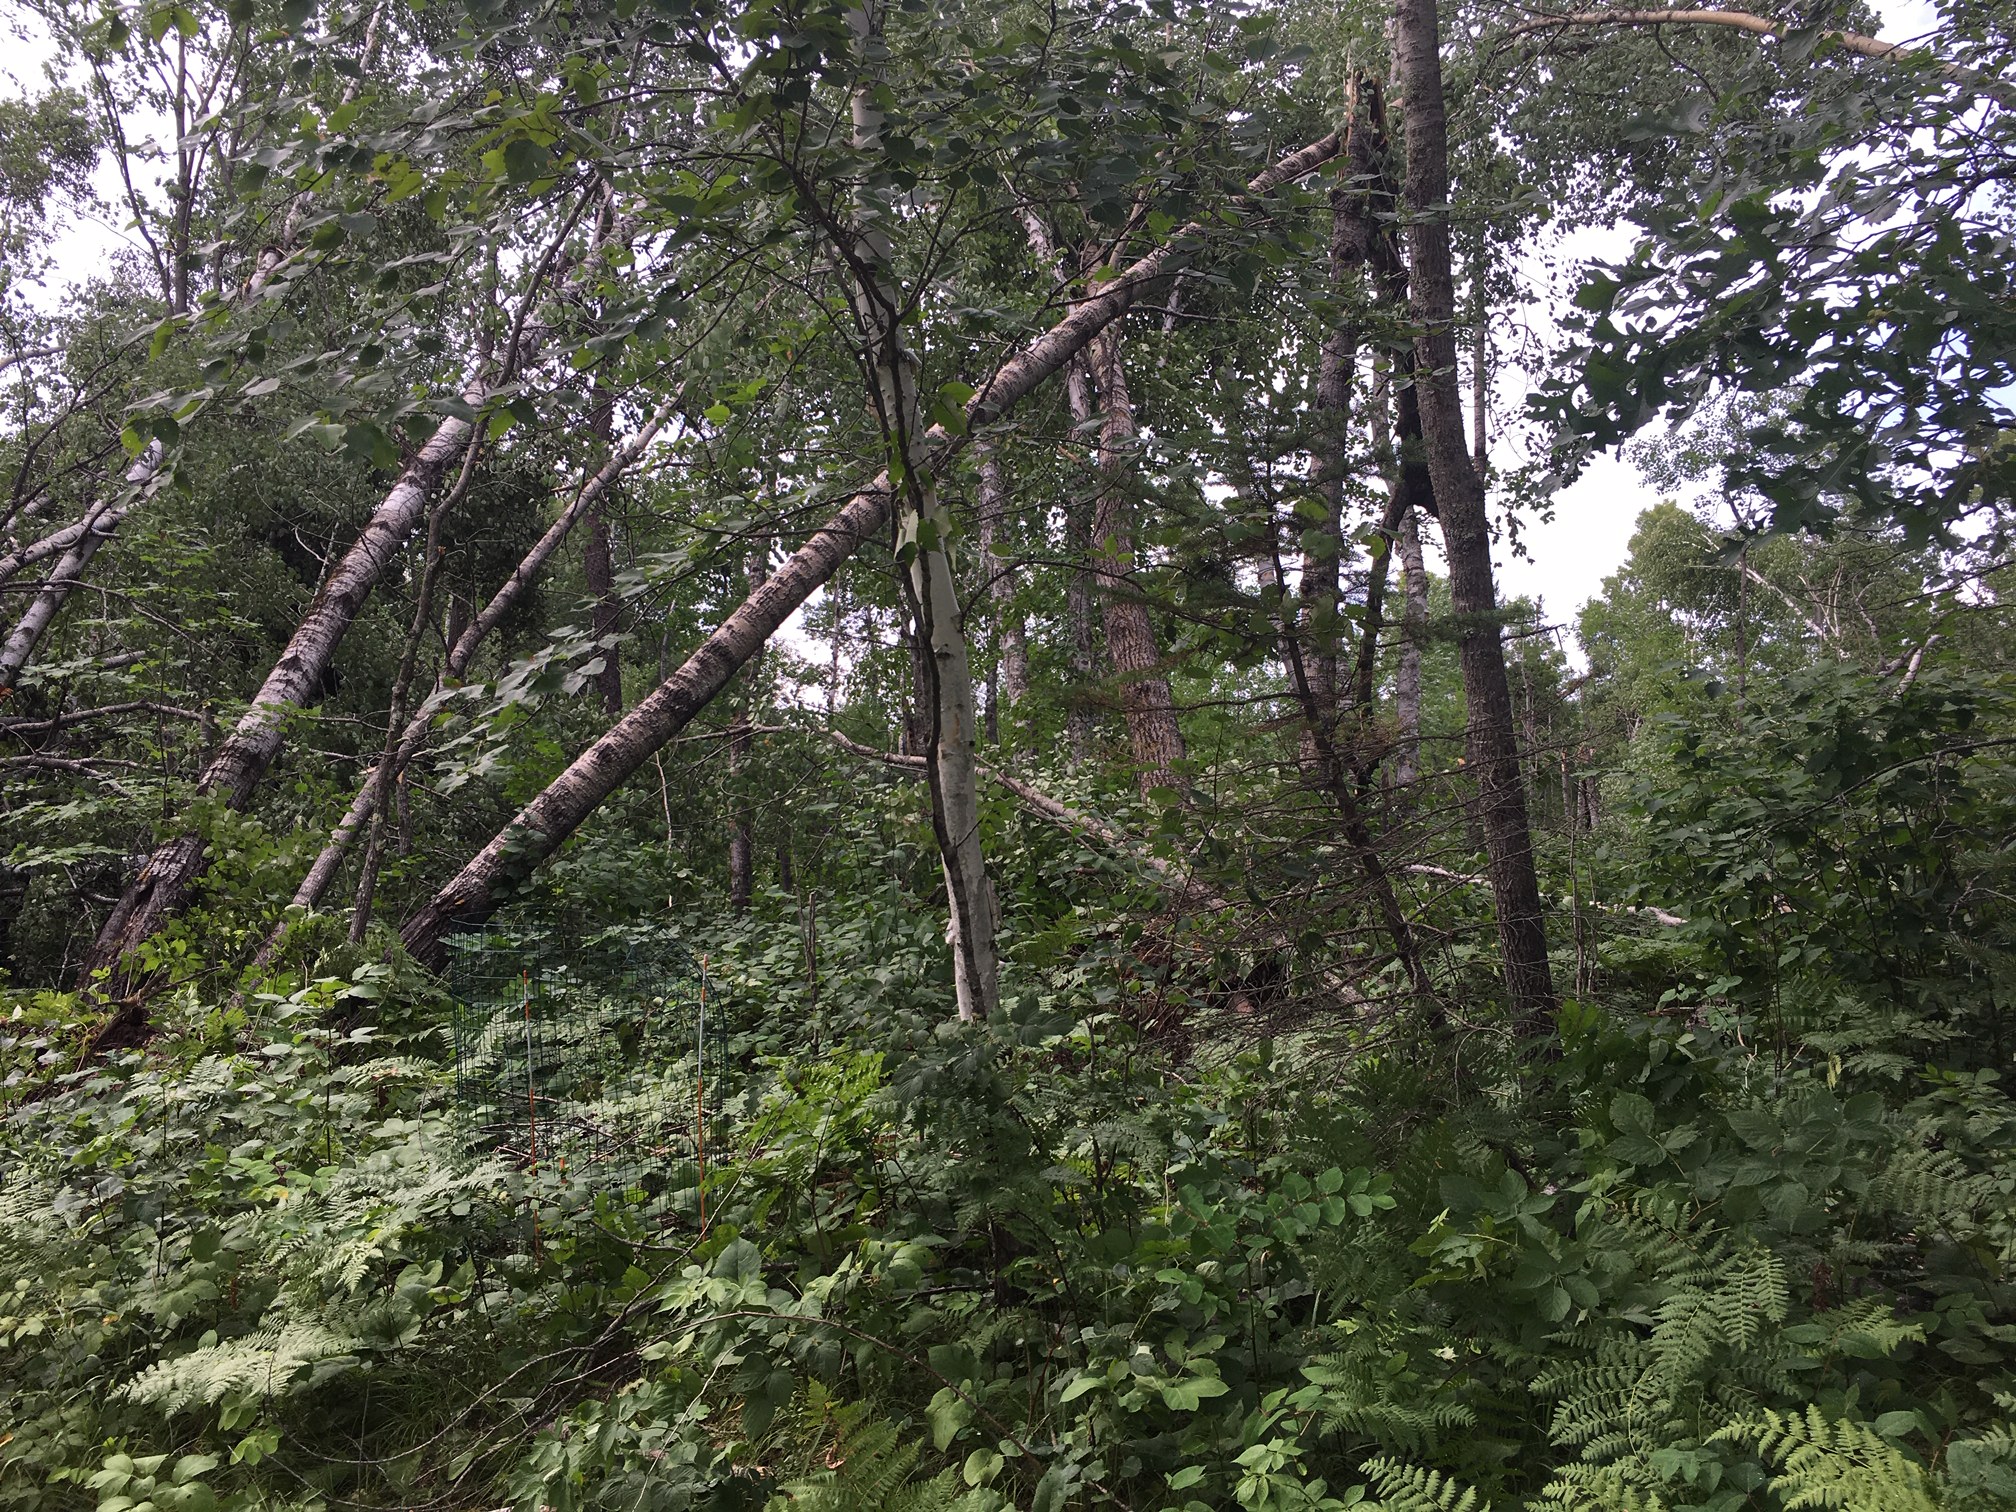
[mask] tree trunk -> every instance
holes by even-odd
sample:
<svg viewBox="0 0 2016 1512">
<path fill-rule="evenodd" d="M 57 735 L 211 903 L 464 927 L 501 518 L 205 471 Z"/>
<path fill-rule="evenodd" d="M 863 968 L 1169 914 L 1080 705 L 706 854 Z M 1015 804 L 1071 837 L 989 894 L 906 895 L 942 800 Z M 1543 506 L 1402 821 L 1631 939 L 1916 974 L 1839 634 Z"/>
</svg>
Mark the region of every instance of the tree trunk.
<svg viewBox="0 0 2016 1512">
<path fill-rule="evenodd" d="M 993 614 L 992 620 L 998 648 L 997 701 L 1011 711 L 1027 695 L 1029 674 L 1025 625 L 1014 601 L 1015 586 L 1008 555 L 1001 547 L 1000 536 L 1008 508 L 1008 488 L 1002 463 L 993 445 L 979 447 L 980 485 L 978 503 L 982 566 Z M 990 699 L 990 718 L 995 718 L 994 701 Z"/>
<path fill-rule="evenodd" d="M 232 810 L 242 810 L 281 747 L 286 717 L 304 705 L 321 686 L 341 641 L 375 585 L 420 520 L 448 464 L 473 438 L 471 422 L 445 417 L 403 472 L 327 579 L 243 717 L 209 762 L 197 785 L 198 796 L 216 798 Z M 199 835 L 185 833 L 165 841 L 127 886 L 83 964 L 79 983 L 88 986 L 99 969 L 115 968 L 181 907 L 203 866 L 204 844 Z M 473 405 L 483 399 L 480 389 L 465 396 Z"/>
<path fill-rule="evenodd" d="M 621 783 L 678 733 L 742 665 L 863 541 L 873 538 L 888 524 L 893 503 L 886 473 L 849 501 L 713 632 L 683 665 L 588 748 L 404 924 L 401 933 L 408 948 L 424 962 L 439 963 L 445 936 L 452 928 L 476 926 L 491 916 L 513 888 L 538 868 Z M 969 433 L 990 424 L 1083 351 L 1093 334 L 1132 307 L 1145 286 L 1189 263 L 1210 242 L 1211 230 L 1202 222 L 1189 222 L 1158 248 L 1074 306 L 1069 315 L 990 375 L 964 408 Z M 1340 139 L 1333 133 L 1283 158 L 1248 184 L 1247 195 L 1235 199 L 1230 210 L 1252 209 L 1251 201 L 1318 168 L 1336 154 Z M 952 439 L 935 426 L 923 439 L 931 466 L 941 465 Z"/>
<path fill-rule="evenodd" d="M 153 440 L 123 476 L 127 488 L 116 500 L 98 505 L 78 522 L 31 545 L 9 560 L 12 572 L 56 550 L 60 541 L 62 553 L 0 649 L 0 698 L 12 690 L 97 550 L 115 532 L 157 474 L 166 455 L 161 442 Z"/>
<path fill-rule="evenodd" d="M 1089 698 L 1097 676 L 1097 659 L 1093 575 L 1091 566 L 1093 506 L 1091 497 L 1072 487 L 1065 505 L 1066 549 L 1072 565 L 1065 590 L 1071 684 L 1066 716 L 1069 757 L 1073 767 L 1082 767 L 1091 759 L 1096 733 L 1095 713 Z M 1094 413 L 1089 374 L 1082 358 L 1070 364 L 1065 375 L 1067 409 L 1075 438 Z"/>
<path fill-rule="evenodd" d="M 675 393 L 581 489 L 510 574 L 478 616 L 470 617 L 467 603 L 456 596 L 449 613 L 449 650 L 441 673 L 445 683 L 463 679 L 489 632 L 509 613 L 576 525 L 640 456 L 673 415 L 683 396 Z M 376 770 L 360 789 L 296 891 L 288 912 L 316 909 L 341 866 L 359 830 L 371 818 L 381 786 Z M 408 718 L 393 756 L 393 769 L 384 785 L 403 791 L 397 780 L 419 751 L 434 712 L 431 702 Z M 284 919 L 262 947 L 256 965 L 264 965 L 276 950 L 285 931 Z"/>
<path fill-rule="evenodd" d="M 1357 307 L 1362 297 L 1358 286 L 1371 259 L 1377 232 L 1369 204 L 1370 185 L 1379 168 L 1375 150 L 1380 131 L 1364 97 L 1368 84 L 1361 74 L 1352 80 L 1344 147 L 1328 194 L 1331 219 L 1328 296 L 1332 306 L 1319 352 L 1311 447 L 1312 479 L 1324 515 L 1314 530 L 1304 529 L 1299 591 L 1310 693 L 1322 720 L 1334 725 L 1340 697 L 1339 654 L 1344 491 L 1349 467 L 1350 408 L 1361 337 Z"/>
<path fill-rule="evenodd" d="M 602 665 L 594 680 L 605 712 L 611 715 L 620 714 L 623 706 L 621 653 L 616 641 L 621 628 L 621 604 L 615 592 L 613 561 L 607 511 L 609 496 L 607 490 L 600 495 L 590 514 L 590 529 L 584 552 L 584 578 L 594 602 L 590 630 L 599 647 Z M 613 399 L 599 373 L 592 385 L 590 428 L 597 468 L 608 461 L 613 427 Z M 598 238 L 607 237 L 607 208 Z"/>
<path fill-rule="evenodd" d="M 370 923 L 387 827 L 390 786 L 404 776 L 394 762 L 406 719 L 408 703 L 424 633 L 431 624 L 434 588 L 445 551 L 440 535 L 444 517 L 466 490 L 481 449 L 472 445 L 465 454 L 462 472 L 455 487 L 430 510 L 423 566 L 412 618 L 402 649 L 389 704 L 385 742 L 367 788 L 371 793 L 371 824 L 354 899 L 348 940 L 354 945 L 363 943 Z"/>
<path fill-rule="evenodd" d="M 1447 137 L 1441 74 L 1436 0 L 1396 0 L 1395 59 L 1405 97 L 1407 242 L 1410 255 L 1409 287 L 1419 361 L 1416 377 L 1424 442 L 1442 530 L 1459 630 L 1459 656 L 1468 707 L 1472 762 L 1509 998 L 1527 1032 L 1543 1033 L 1551 1023 L 1555 999 L 1501 641 L 1484 488 L 1470 457 L 1458 390 L 1449 228 Z"/>
<path fill-rule="evenodd" d="M 727 851 L 730 906 L 737 912 L 746 911 L 754 893 L 754 812 L 744 787 L 752 743 L 750 712 L 747 696 L 734 718 L 728 743 L 729 784 L 732 813 Z M 768 545 L 753 550 L 748 559 L 746 580 L 750 591 L 761 586 L 768 574 Z M 752 677 L 761 664 L 761 651 L 752 659 L 750 669 Z"/>
<path fill-rule="evenodd" d="M 1104 329 L 1092 342 L 1092 358 L 1101 411 L 1097 493 L 1092 528 L 1091 568 L 1098 590 L 1108 658 L 1118 682 L 1139 786 L 1144 798 L 1156 788 L 1182 790 L 1188 781 L 1179 772 L 1187 752 L 1148 609 L 1131 580 L 1137 564 L 1133 538 L 1134 492 L 1138 478 L 1138 429 L 1125 376 L 1124 349 L 1118 322 Z"/>
<path fill-rule="evenodd" d="M 1422 676 L 1422 646 L 1429 612 L 1425 567 L 1417 512 L 1410 508 L 1402 514 L 1398 543 L 1403 571 L 1403 638 L 1400 647 L 1395 687 L 1396 746 L 1392 769 L 1393 785 L 1404 794 L 1418 781 Z"/>
<path fill-rule="evenodd" d="M 896 211 L 884 198 L 865 191 L 858 197 L 859 231 L 835 249 L 851 262 L 853 302 L 867 360 L 872 370 L 882 429 L 891 454 L 903 465 L 897 485 L 899 550 L 924 678 L 933 820 L 948 893 L 948 944 L 952 952 L 958 1017 L 971 1023 L 996 1011 L 999 993 L 994 901 L 981 846 L 977 765 L 978 725 L 968 651 L 950 558 L 951 522 L 937 491 L 919 387 L 920 359 L 907 340 L 887 227 Z M 871 87 L 863 83 L 852 99 L 853 146 L 865 156 L 881 152 L 882 117 Z M 879 25 L 872 7 L 849 14 L 862 41 L 878 41 Z"/>
</svg>

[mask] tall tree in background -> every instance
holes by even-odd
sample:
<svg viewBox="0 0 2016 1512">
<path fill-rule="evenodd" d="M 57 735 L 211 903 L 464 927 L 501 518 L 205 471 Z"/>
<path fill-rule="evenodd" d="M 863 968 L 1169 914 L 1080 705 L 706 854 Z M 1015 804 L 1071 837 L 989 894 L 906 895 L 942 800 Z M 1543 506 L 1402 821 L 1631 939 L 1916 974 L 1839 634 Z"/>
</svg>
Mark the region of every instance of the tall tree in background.
<svg viewBox="0 0 2016 1512">
<path fill-rule="evenodd" d="M 1394 33 L 1395 75 L 1404 101 L 1409 304 L 1418 325 L 1416 380 L 1423 441 L 1447 558 L 1468 713 L 1470 747 L 1508 994 L 1530 1031 L 1543 1031 L 1551 1020 L 1555 998 L 1511 697 L 1501 642 L 1501 622 L 1490 556 L 1491 540 L 1484 485 L 1472 460 L 1462 412 L 1457 370 L 1455 297 L 1450 255 L 1448 147 L 1436 0 L 1397 0 Z"/>
</svg>

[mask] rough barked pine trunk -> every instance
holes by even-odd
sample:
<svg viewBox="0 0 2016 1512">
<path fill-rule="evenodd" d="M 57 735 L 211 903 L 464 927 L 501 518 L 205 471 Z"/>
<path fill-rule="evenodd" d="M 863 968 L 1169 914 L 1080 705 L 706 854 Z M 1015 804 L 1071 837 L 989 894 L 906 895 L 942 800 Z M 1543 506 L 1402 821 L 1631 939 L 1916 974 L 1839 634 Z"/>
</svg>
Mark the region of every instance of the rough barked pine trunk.
<svg viewBox="0 0 2016 1512">
<path fill-rule="evenodd" d="M 1394 46 L 1397 77 L 1404 95 L 1406 148 L 1404 190 L 1410 302 L 1416 327 L 1416 376 L 1424 444 L 1448 561 L 1469 722 L 1469 741 L 1507 989 L 1515 1013 L 1528 1033 L 1543 1033 L 1551 1024 L 1555 999 L 1495 595 L 1484 485 L 1471 459 L 1458 386 L 1449 222 L 1447 127 L 1442 85 L 1436 0 L 1397 0 Z"/>
<path fill-rule="evenodd" d="M 891 519 L 894 501 L 887 473 L 856 495 L 778 568 L 763 586 L 736 608 L 687 660 L 531 801 L 402 927 L 402 938 L 419 960 L 438 965 L 445 936 L 453 929 L 480 925 L 626 780 L 684 728 L 770 636 L 864 541 L 876 538 Z M 1081 353 L 1095 333 L 1134 305 L 1145 287 L 1187 265 L 1212 239 L 1213 227 L 1194 220 L 1072 309 L 1066 317 L 996 370 L 965 406 L 965 430 L 975 433 L 992 423 Z M 1332 133 L 1275 162 L 1226 208 L 1233 213 L 1251 211 L 1271 190 L 1304 177 L 1335 156 L 1341 140 Z M 941 465 L 953 439 L 935 425 L 923 438 L 931 466 Z"/>
<path fill-rule="evenodd" d="M 999 1005 L 994 899 L 981 845 L 978 761 L 979 727 L 968 651 L 950 556 L 952 526 L 937 489 L 919 389 L 921 361 L 908 339 L 889 229 L 897 211 L 886 195 L 865 191 L 856 196 L 851 245 L 835 248 L 850 262 L 851 293 L 864 353 L 872 375 L 883 435 L 897 468 L 899 554 L 920 657 L 934 827 L 948 893 L 947 937 L 953 960 L 958 1017 L 968 1022 L 989 1017 Z M 857 86 L 852 97 L 853 148 L 871 161 L 882 153 L 882 116 L 870 81 Z M 879 12 L 873 4 L 849 14 L 858 38 L 865 46 L 879 46 Z"/>
<path fill-rule="evenodd" d="M 1181 770 L 1186 748 L 1148 606 L 1133 580 L 1137 562 L 1134 540 L 1135 500 L 1140 478 L 1138 427 L 1126 379 L 1124 344 L 1119 322 L 1102 329 L 1090 348 L 1100 410 L 1097 492 L 1092 524 L 1090 561 L 1099 599 L 1107 656 L 1118 685 L 1139 787 L 1144 797 L 1157 788 L 1183 790 L 1187 781 Z"/>
</svg>

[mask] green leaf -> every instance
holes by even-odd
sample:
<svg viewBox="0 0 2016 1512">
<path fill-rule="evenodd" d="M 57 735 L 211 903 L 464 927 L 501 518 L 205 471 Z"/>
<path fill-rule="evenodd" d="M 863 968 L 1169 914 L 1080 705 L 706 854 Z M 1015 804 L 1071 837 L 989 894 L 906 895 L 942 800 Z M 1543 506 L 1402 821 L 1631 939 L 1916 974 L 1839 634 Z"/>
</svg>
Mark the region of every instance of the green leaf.
<svg viewBox="0 0 2016 1512">
<path fill-rule="evenodd" d="M 1612 1098 L 1609 1110 L 1611 1121 L 1622 1133 L 1649 1136 L 1654 1125 L 1654 1109 L 1652 1103 L 1642 1095 L 1623 1091 Z"/>
<path fill-rule="evenodd" d="M 934 1449 L 942 1454 L 961 1430 L 971 1421 L 973 1415 L 971 1405 L 950 1386 L 939 1389 L 925 1409 L 926 1419 L 930 1427 Z"/>
<path fill-rule="evenodd" d="M 1106 1385 L 1106 1380 L 1102 1373 L 1081 1373 L 1065 1386 L 1058 1399 L 1060 1405 L 1068 1403 Z"/>
</svg>

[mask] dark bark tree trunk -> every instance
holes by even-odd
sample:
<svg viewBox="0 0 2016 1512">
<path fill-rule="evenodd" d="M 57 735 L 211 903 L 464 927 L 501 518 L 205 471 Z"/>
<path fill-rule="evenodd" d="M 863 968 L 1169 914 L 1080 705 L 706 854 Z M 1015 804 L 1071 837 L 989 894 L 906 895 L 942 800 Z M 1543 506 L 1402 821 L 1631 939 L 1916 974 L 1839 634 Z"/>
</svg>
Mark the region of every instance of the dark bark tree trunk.
<svg viewBox="0 0 2016 1512">
<path fill-rule="evenodd" d="M 401 933 L 409 949 L 423 961 L 439 962 L 443 938 L 452 928 L 477 925 L 490 916 L 513 888 L 542 864 L 619 785 L 691 720 L 739 668 L 863 541 L 878 536 L 890 519 L 893 501 L 886 475 L 854 497 L 718 627 L 684 664 L 583 753 L 406 922 Z M 990 424 L 1084 350 L 1092 336 L 1134 304 L 1145 286 L 1184 266 L 1209 243 L 1210 229 L 1193 221 L 1076 306 L 1066 318 L 990 375 L 965 408 L 969 432 Z M 1235 209 L 1323 166 L 1341 145 L 1334 133 L 1289 155 L 1250 182 Z M 951 439 L 934 427 L 925 450 L 932 463 L 941 463 Z"/>
<path fill-rule="evenodd" d="M 1396 673 L 1395 694 L 1396 746 L 1391 772 L 1393 785 L 1404 794 L 1418 781 L 1422 679 L 1422 647 L 1428 614 L 1426 573 L 1417 512 L 1410 508 L 1402 514 L 1398 543 L 1403 573 L 1403 636 Z"/>
<path fill-rule="evenodd" d="M 1118 683 L 1139 786 L 1144 797 L 1158 787 L 1181 791 L 1188 783 L 1180 769 L 1187 752 L 1148 608 L 1132 579 L 1137 564 L 1134 543 L 1135 492 L 1138 476 L 1138 429 L 1125 374 L 1124 346 L 1118 322 L 1102 330 L 1092 343 L 1092 360 L 1101 411 L 1097 493 L 1092 525 L 1091 566 L 1098 593 L 1108 659 Z"/>
<path fill-rule="evenodd" d="M 1302 531 L 1303 553 L 1299 585 L 1310 691 L 1322 719 L 1334 725 L 1340 696 L 1339 653 L 1344 490 L 1348 475 L 1351 402 L 1361 340 L 1359 309 L 1362 299 L 1361 282 L 1372 258 L 1378 232 L 1368 198 L 1378 169 L 1375 100 L 1365 98 L 1369 85 L 1362 75 L 1353 78 L 1344 146 L 1330 190 L 1329 298 L 1333 307 L 1319 352 L 1312 443 L 1312 478 L 1324 512 L 1315 530 Z"/>
<path fill-rule="evenodd" d="M 1459 656 L 1466 696 L 1473 770 L 1508 991 L 1514 1011 L 1528 1033 L 1542 1033 L 1551 1025 L 1555 997 L 1500 633 L 1484 487 L 1471 458 L 1458 389 L 1449 227 L 1447 130 L 1442 85 L 1436 0 L 1396 0 L 1395 67 L 1405 97 L 1407 246 L 1410 254 L 1409 287 L 1419 361 L 1416 378 L 1424 443 L 1449 565 L 1453 604 L 1459 623 Z"/>
</svg>

